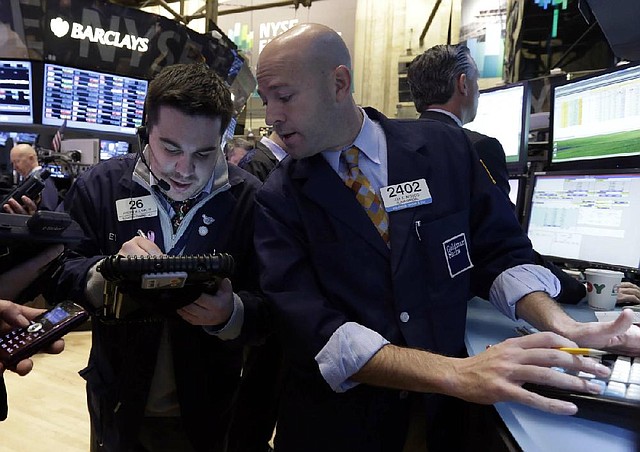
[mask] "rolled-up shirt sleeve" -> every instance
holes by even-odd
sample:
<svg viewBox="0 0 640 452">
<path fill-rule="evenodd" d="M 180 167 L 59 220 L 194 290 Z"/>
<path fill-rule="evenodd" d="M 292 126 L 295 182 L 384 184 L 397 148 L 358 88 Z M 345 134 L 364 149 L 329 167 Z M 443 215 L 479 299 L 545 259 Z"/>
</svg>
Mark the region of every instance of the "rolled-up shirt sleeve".
<svg viewBox="0 0 640 452">
<path fill-rule="evenodd" d="M 378 333 L 355 322 L 347 322 L 338 328 L 332 335 L 326 344 L 315 357 L 322 376 L 332 389 L 336 392 L 344 392 L 358 385 L 358 382 L 351 381 L 350 377 L 359 371 L 381 348 L 390 343 Z"/>
<path fill-rule="evenodd" d="M 494 281 L 490 289 L 489 300 L 498 310 L 513 320 L 517 320 L 515 309 L 516 303 L 524 296 L 534 292 L 545 292 L 552 298 L 557 296 L 560 292 L 561 288 L 560 283 L 556 276 L 549 270 L 542 266 L 531 264 L 523 264 L 506 270 L 499 275 Z"/>
<path fill-rule="evenodd" d="M 231 340 L 239 337 L 244 323 L 244 305 L 239 295 L 234 292 L 233 295 L 233 301 L 234 305 L 232 313 L 228 321 L 222 327 L 218 326 L 203 326 L 204 331 L 211 335 L 214 335 L 223 340 Z"/>
</svg>

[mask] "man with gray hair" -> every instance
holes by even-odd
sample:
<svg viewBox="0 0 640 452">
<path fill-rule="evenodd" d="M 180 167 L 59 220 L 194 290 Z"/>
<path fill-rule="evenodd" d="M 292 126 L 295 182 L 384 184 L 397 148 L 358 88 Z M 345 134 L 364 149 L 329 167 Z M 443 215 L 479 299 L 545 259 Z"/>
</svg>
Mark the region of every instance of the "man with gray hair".
<svg viewBox="0 0 640 452">
<path fill-rule="evenodd" d="M 415 105 L 422 119 L 432 119 L 459 127 L 474 120 L 477 112 L 479 93 L 478 84 L 479 72 L 468 48 L 462 45 L 435 45 L 414 59 L 409 67 L 407 78 Z M 508 196 L 510 188 L 504 150 L 497 139 L 467 129 L 463 129 L 479 155 L 480 159 L 497 186 Z"/>
<path fill-rule="evenodd" d="M 407 78 L 416 108 L 421 113 L 420 118 L 436 120 L 459 128 L 474 120 L 477 112 L 479 95 L 478 84 L 479 72 L 468 48 L 463 45 L 436 45 L 415 58 L 408 69 Z M 508 197 L 510 189 L 509 178 L 504 149 L 497 139 L 463 128 L 466 135 L 471 142 L 492 181 Z M 586 291 L 583 285 L 546 260 L 538 252 L 534 252 L 535 262 L 550 269 L 561 283 L 561 291 L 556 300 L 563 303 L 575 304 L 586 296 Z"/>
</svg>

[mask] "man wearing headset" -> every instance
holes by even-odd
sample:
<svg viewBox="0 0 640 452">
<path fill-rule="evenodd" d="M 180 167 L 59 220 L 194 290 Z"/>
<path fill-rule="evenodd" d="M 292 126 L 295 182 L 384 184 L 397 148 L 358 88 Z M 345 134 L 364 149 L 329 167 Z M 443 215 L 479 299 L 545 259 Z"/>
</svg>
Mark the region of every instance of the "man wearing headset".
<svg viewBox="0 0 640 452">
<path fill-rule="evenodd" d="M 253 197 L 260 184 L 253 176 L 234 166 L 228 166 L 221 148 L 221 137 L 233 114 L 230 94 L 224 83 L 213 71 L 201 64 L 181 64 L 164 68 L 150 84 L 145 104 L 146 130 L 141 130 L 141 138 L 148 142 L 140 154 L 111 159 L 96 166 L 78 178 L 65 199 L 64 207 L 83 228 L 87 237 L 65 260 L 58 274 L 56 296 L 75 300 L 93 310 L 92 347 L 88 366 L 80 373 L 87 381 L 93 451 L 166 450 L 197 451 L 221 451 L 232 399 L 239 380 L 243 346 L 234 338 L 245 337 L 245 331 L 258 331 L 248 322 L 242 320 L 249 310 L 261 311 L 263 304 L 259 295 L 253 247 Z M 104 282 L 98 266 L 109 255 L 187 255 L 224 252 L 233 255 L 236 265 L 233 281 L 223 279 L 216 293 L 202 293 L 192 302 L 170 313 L 157 298 L 136 305 L 136 299 L 126 300 L 120 314 L 112 312 L 103 305 Z"/>
</svg>

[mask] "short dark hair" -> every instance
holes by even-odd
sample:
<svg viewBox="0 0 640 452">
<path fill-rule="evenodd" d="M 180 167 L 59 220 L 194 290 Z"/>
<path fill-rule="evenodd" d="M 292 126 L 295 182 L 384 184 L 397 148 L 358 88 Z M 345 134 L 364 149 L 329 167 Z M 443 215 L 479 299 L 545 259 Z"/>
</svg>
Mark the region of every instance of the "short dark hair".
<svg viewBox="0 0 640 452">
<path fill-rule="evenodd" d="M 221 117 L 221 134 L 223 134 L 230 122 L 233 112 L 233 105 L 230 92 L 224 81 L 212 70 L 206 65 L 202 63 L 178 64 L 163 68 L 150 83 L 145 103 L 146 126 L 151 129 L 158 122 L 159 108 L 163 106 L 170 106 L 190 116 Z"/>
<path fill-rule="evenodd" d="M 469 49 L 463 45 L 436 45 L 415 58 L 408 67 L 407 79 L 416 108 L 420 112 L 427 110 L 430 105 L 443 104 L 450 100 L 455 91 L 455 83 L 462 74 L 472 76 L 475 69 L 473 65 Z"/>
</svg>

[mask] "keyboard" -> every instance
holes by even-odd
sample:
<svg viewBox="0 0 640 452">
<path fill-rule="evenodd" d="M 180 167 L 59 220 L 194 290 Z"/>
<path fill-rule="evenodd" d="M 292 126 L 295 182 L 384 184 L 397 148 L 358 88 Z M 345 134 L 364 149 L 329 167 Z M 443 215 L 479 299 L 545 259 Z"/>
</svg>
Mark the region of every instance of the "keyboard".
<svg viewBox="0 0 640 452">
<path fill-rule="evenodd" d="M 605 355 L 602 360 L 602 364 L 608 366 L 612 372 L 608 379 L 598 378 L 591 374 L 581 372 L 577 373 L 578 377 L 587 379 L 601 386 L 601 394 L 597 395 L 571 392 L 566 390 L 528 383 L 524 385 L 524 388 L 547 397 L 573 402 L 578 408 L 577 417 L 579 417 L 612 424 L 638 431 L 640 430 L 640 358 L 634 358 L 618 355 Z M 553 368 L 561 372 L 569 372 L 562 368 Z"/>
</svg>

